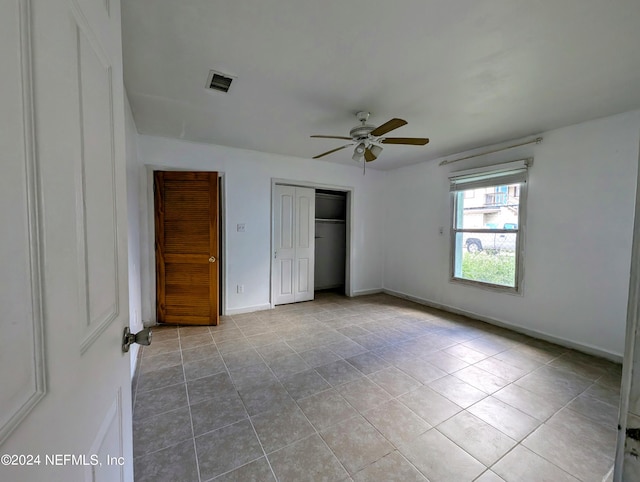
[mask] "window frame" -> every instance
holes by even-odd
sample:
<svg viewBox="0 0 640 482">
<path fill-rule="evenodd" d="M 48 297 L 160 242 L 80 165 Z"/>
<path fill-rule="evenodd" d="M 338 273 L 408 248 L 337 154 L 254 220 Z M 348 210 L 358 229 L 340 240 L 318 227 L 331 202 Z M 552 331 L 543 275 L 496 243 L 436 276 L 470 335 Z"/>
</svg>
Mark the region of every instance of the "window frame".
<svg viewBox="0 0 640 482">
<path fill-rule="evenodd" d="M 524 264 L 527 198 L 529 171 L 534 159 L 524 159 L 522 160 L 492 165 L 483 168 L 449 173 L 452 184 L 449 194 L 451 210 L 450 217 L 450 230 L 449 279 L 451 283 L 476 287 L 491 291 L 519 295 L 523 295 L 524 275 Z M 520 165 L 525 170 L 523 180 L 517 182 L 519 189 L 518 227 L 516 234 L 515 256 L 516 260 L 514 287 L 458 277 L 455 275 L 456 267 L 456 245 L 457 233 L 473 232 L 478 233 L 514 233 L 514 229 L 465 229 L 456 227 L 458 206 L 458 193 L 463 193 L 466 189 L 462 186 L 459 190 L 453 187 L 454 179 L 466 177 L 471 177 L 475 174 L 479 175 L 495 173 L 508 170 L 508 166 Z M 503 185 L 517 184 L 509 181 L 508 176 L 497 175 L 491 178 L 493 182 L 486 181 L 484 186 L 474 186 L 468 189 L 476 189 L 482 187 L 493 187 Z M 501 183 L 501 179 L 508 181 Z M 462 254 L 464 248 L 460 248 Z M 462 199 L 464 204 L 464 193 Z"/>
</svg>

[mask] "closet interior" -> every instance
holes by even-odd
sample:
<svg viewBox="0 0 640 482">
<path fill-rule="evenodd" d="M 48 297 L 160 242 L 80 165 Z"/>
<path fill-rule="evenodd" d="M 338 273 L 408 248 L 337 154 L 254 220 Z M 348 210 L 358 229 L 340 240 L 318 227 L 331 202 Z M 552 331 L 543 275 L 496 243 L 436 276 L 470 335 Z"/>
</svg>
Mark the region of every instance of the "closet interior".
<svg viewBox="0 0 640 482">
<path fill-rule="evenodd" d="M 347 211 L 347 192 L 316 189 L 315 230 L 315 274 L 314 279 L 315 291 L 326 290 L 334 290 L 344 293 L 345 285 Z"/>
</svg>

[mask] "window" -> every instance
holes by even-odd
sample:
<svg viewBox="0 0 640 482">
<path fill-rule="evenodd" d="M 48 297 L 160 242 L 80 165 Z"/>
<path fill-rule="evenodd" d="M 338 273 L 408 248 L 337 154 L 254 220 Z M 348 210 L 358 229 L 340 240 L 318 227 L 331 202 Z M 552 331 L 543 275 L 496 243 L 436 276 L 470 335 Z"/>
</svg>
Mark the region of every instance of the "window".
<svg viewBox="0 0 640 482">
<path fill-rule="evenodd" d="M 527 175 L 531 160 L 506 163 L 485 168 L 452 173 L 450 177 L 450 189 L 453 200 L 451 266 L 451 280 L 507 291 L 521 292 L 523 230 Z"/>
</svg>

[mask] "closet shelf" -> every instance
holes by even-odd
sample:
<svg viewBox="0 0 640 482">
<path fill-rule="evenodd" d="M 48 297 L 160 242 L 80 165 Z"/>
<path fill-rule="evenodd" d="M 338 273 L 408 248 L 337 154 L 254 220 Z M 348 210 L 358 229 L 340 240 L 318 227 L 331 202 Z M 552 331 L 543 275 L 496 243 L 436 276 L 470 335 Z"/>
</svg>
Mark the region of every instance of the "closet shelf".
<svg viewBox="0 0 640 482">
<path fill-rule="evenodd" d="M 344 219 L 340 219 L 322 218 L 315 218 L 315 221 L 318 222 L 340 223 L 345 223 L 345 221 Z"/>
</svg>

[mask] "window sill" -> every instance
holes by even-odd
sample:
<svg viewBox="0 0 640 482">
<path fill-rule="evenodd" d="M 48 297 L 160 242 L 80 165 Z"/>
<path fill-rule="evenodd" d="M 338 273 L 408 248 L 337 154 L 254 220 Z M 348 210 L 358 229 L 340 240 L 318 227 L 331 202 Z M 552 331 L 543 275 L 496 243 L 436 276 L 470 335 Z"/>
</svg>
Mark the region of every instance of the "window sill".
<svg viewBox="0 0 640 482">
<path fill-rule="evenodd" d="M 523 294 L 522 286 L 512 287 L 465 279 L 456 277 L 450 277 L 449 282 L 453 284 L 468 286 L 479 288 L 488 291 L 513 295 L 522 296 Z"/>
</svg>

